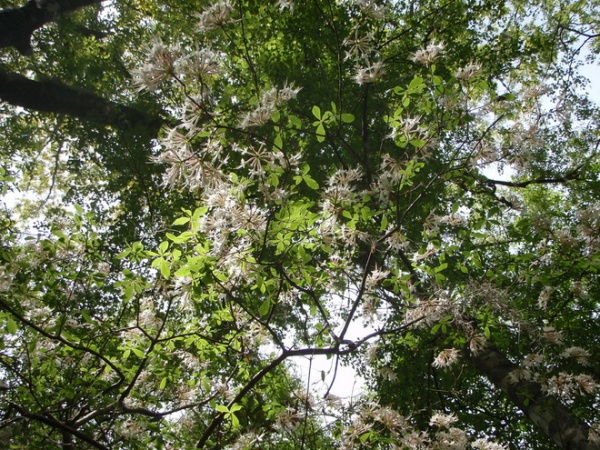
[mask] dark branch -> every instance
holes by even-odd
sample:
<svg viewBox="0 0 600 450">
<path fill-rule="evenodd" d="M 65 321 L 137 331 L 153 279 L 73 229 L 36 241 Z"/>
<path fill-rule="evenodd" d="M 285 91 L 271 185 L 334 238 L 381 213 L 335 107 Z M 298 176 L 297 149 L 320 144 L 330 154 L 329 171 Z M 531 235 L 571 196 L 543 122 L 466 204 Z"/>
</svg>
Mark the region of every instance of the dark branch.
<svg viewBox="0 0 600 450">
<path fill-rule="evenodd" d="M 156 134 L 162 123 L 161 117 L 152 116 L 133 108 L 107 100 L 89 91 L 69 86 L 56 80 L 35 81 L 16 73 L 6 71 L 0 67 L 0 99 L 14 106 L 37 111 L 68 115 L 104 126 L 109 126 L 123 130 L 139 129 L 141 131 L 148 131 L 152 135 Z"/>
<path fill-rule="evenodd" d="M 19 405 L 11 402 L 10 405 L 24 417 L 41 422 L 53 428 L 61 431 L 71 436 L 74 436 L 83 441 L 89 444 L 93 447 L 102 450 L 108 450 L 108 448 L 85 434 L 58 420 L 53 417 L 30 412 Z"/>
<path fill-rule="evenodd" d="M 579 180 L 578 175 L 580 167 L 567 173 L 563 177 L 549 178 L 538 178 L 530 180 L 519 182 L 515 182 L 499 180 L 495 180 L 487 178 L 483 178 L 483 183 L 490 185 L 500 185 L 509 187 L 520 188 L 524 188 L 530 185 L 535 184 L 558 184 L 565 183 L 570 181 Z"/>
<path fill-rule="evenodd" d="M 0 47 L 14 47 L 23 55 L 30 55 L 33 51 L 31 45 L 31 40 L 33 32 L 48 23 L 53 21 L 61 14 L 68 13 L 89 5 L 101 3 L 101 0 L 29 0 L 27 4 L 19 8 L 0 10 Z"/>
<path fill-rule="evenodd" d="M 559 28 L 563 30 L 570 31 L 577 34 L 577 35 L 585 37 L 589 39 L 600 37 L 600 33 L 592 33 L 594 34 L 584 32 L 570 27 L 565 25 L 559 25 Z"/>
</svg>

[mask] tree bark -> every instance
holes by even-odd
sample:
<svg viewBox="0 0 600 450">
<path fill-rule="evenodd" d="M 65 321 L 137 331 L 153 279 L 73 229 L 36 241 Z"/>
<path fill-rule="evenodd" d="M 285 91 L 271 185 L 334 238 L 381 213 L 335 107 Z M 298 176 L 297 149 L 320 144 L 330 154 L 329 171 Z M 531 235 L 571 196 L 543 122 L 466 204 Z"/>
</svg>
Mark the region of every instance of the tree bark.
<svg viewBox="0 0 600 450">
<path fill-rule="evenodd" d="M 6 71 L 0 68 L 0 99 L 14 106 L 37 111 L 68 115 L 103 126 L 109 126 L 123 130 L 137 130 L 155 136 L 162 123 L 162 119 L 130 107 L 107 100 L 89 91 L 69 86 L 56 80 L 35 81 L 16 73 Z"/>
<path fill-rule="evenodd" d="M 470 358 L 476 368 L 483 374 L 515 404 L 535 425 L 555 442 L 559 448 L 567 450 L 600 450 L 600 443 L 592 442 L 588 439 L 590 429 L 588 425 L 580 421 L 557 399 L 549 396 L 544 393 L 539 383 L 525 380 L 521 380 L 517 383 L 510 383 L 508 375 L 519 367 L 509 360 L 494 347 L 490 346 L 476 355 L 471 354 Z"/>
<path fill-rule="evenodd" d="M 54 21 L 58 15 L 70 12 L 89 5 L 101 3 L 102 0 L 30 0 L 24 5 L 19 8 L 0 10 L 0 47 L 15 47 L 22 55 L 29 55 L 32 53 L 31 38 L 34 31 L 40 28 L 47 23 Z"/>
</svg>

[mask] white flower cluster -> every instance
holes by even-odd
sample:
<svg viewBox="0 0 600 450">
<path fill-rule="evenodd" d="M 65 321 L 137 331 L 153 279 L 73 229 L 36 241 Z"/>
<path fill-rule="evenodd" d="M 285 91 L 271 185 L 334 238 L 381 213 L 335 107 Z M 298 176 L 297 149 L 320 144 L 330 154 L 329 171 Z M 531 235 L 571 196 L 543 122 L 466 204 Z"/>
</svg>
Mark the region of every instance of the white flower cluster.
<svg viewBox="0 0 600 450">
<path fill-rule="evenodd" d="M 481 70 L 481 65 L 477 63 L 471 63 L 457 70 L 455 77 L 460 80 L 464 81 L 469 80 L 477 75 Z"/>
<path fill-rule="evenodd" d="M 429 424 L 430 426 L 442 428 L 449 428 L 453 424 L 458 421 L 458 418 L 453 414 L 435 413 L 431 418 Z"/>
<path fill-rule="evenodd" d="M 560 372 L 560 373 L 545 380 L 543 384 L 544 390 L 550 395 L 565 399 L 567 400 L 578 394 L 583 395 L 593 394 L 599 391 L 600 385 L 595 381 L 593 377 L 587 374 L 582 374 L 574 375 L 564 372 Z"/>
<path fill-rule="evenodd" d="M 288 86 L 286 85 L 280 90 L 273 88 L 263 94 L 263 96 L 259 106 L 253 110 L 246 113 L 240 122 L 239 126 L 243 129 L 254 127 L 259 127 L 265 124 L 271 119 L 272 115 L 279 106 L 286 103 L 295 98 L 300 90 L 292 85 Z"/>
<path fill-rule="evenodd" d="M 342 43 L 343 46 L 347 48 L 344 60 L 360 61 L 361 60 L 369 61 L 370 54 L 375 51 L 373 40 L 374 38 L 373 33 L 367 33 L 361 36 L 357 26 L 354 31 L 354 35 L 351 37 L 347 37 Z"/>
<path fill-rule="evenodd" d="M 352 78 L 356 83 L 360 85 L 377 82 L 386 73 L 384 63 L 381 59 L 377 49 L 373 31 L 363 31 L 365 23 L 363 20 L 357 21 L 350 36 L 346 37 L 342 43 L 342 45 L 345 49 L 344 61 L 349 61 L 353 63 L 353 73 Z M 383 21 L 386 15 L 386 8 L 370 0 L 359 0 L 355 2 L 363 14 L 378 21 Z"/>
<path fill-rule="evenodd" d="M 172 79 L 185 78 L 191 78 L 199 81 L 221 73 L 221 63 L 217 54 L 209 49 L 202 49 L 183 55 L 178 46 L 166 46 L 161 40 L 156 39 L 149 48 L 144 64 L 132 71 L 134 83 L 138 91 L 147 90 L 152 91 L 157 89 L 165 82 Z"/>
<path fill-rule="evenodd" d="M 445 46 L 443 42 L 437 43 L 433 42 L 426 47 L 418 50 L 412 55 L 411 60 L 420 64 L 429 65 L 433 64 L 436 60 L 442 56 Z"/>
<path fill-rule="evenodd" d="M 457 305 L 449 299 L 444 297 L 439 297 L 426 300 L 418 300 L 407 312 L 405 316 L 405 322 L 410 323 L 414 321 L 419 321 L 413 326 L 418 327 L 430 327 L 444 317 L 450 315 L 455 316 L 457 312 Z"/>
<path fill-rule="evenodd" d="M 14 275 L 9 269 L 9 265 L 0 266 L 0 292 L 7 292 L 10 290 L 14 276 Z"/>
<path fill-rule="evenodd" d="M 133 75 L 134 83 L 137 87 L 138 91 L 147 90 L 156 90 L 162 83 L 175 75 L 175 67 L 178 59 L 182 56 L 178 48 L 166 46 L 161 40 L 156 39 L 150 47 L 145 63 L 139 68 L 134 69 L 132 75 Z"/>
<path fill-rule="evenodd" d="M 446 349 L 440 352 L 433 361 L 432 366 L 436 368 L 447 368 L 457 363 L 460 355 L 460 350 L 452 348 L 450 349 Z"/>
<path fill-rule="evenodd" d="M 374 19 L 381 21 L 385 19 L 387 14 L 387 10 L 385 6 L 380 3 L 373 0 L 355 0 L 355 3 L 359 8 L 363 14 Z"/>
<path fill-rule="evenodd" d="M 201 13 L 197 14 L 199 21 L 198 27 L 201 32 L 211 31 L 223 27 L 232 21 L 231 14 L 233 9 L 229 1 L 222 1 L 214 4 Z"/>
<path fill-rule="evenodd" d="M 383 64 L 380 60 L 370 65 L 365 67 L 358 67 L 356 70 L 353 78 L 356 83 L 360 85 L 368 83 L 372 83 L 377 81 L 381 78 L 385 71 Z"/>
<path fill-rule="evenodd" d="M 278 0 L 278 6 L 280 11 L 282 12 L 286 10 L 287 10 L 291 13 L 293 13 L 295 5 L 294 1 L 292 0 Z"/>
</svg>

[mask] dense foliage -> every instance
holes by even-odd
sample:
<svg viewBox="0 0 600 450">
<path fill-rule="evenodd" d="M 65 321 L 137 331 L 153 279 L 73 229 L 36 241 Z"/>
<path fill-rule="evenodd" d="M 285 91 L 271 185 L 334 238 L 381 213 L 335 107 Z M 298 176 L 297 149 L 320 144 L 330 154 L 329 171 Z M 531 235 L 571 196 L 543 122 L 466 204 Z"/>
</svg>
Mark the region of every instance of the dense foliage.
<svg viewBox="0 0 600 450">
<path fill-rule="evenodd" d="M 252 1 L 204 2 L 41 0 L 0 11 L 1 78 L 0 187 L 4 195 L 0 232 L 0 436 L 13 448 L 236 448 L 400 448 L 417 449 L 600 448 L 599 385 L 600 208 L 599 107 L 589 99 L 579 65 L 594 62 L 598 48 L 598 6 L 595 2 L 436 0 L 417 2 L 361 0 Z M 295 374 L 294 359 L 326 354 L 333 362 L 325 390 L 317 392 Z M 329 392 L 338 364 L 352 365 L 368 382 L 363 394 L 339 398 Z"/>
</svg>

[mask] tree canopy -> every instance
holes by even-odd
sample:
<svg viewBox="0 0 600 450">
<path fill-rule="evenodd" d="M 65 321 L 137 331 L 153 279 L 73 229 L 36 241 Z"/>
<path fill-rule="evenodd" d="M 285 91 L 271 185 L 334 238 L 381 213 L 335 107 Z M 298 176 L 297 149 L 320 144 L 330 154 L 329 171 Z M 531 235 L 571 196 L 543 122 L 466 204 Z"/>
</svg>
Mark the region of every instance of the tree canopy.
<svg viewBox="0 0 600 450">
<path fill-rule="evenodd" d="M 5 0 L 0 3 L 0 176 L 0 437 L 11 448 L 78 449 L 198 448 L 239 449 L 600 449 L 600 255 L 600 107 L 591 100 L 581 65 L 596 64 L 599 45 L 598 1 L 428 0 L 417 2 L 374 0 L 167 1 L 29 0 L 25 5 Z M 352 366 L 367 382 L 363 392 L 340 399 L 330 392 L 340 365 Z M 332 359 L 332 371 L 320 383 L 298 376 L 293 361 L 320 355 Z"/>
</svg>

